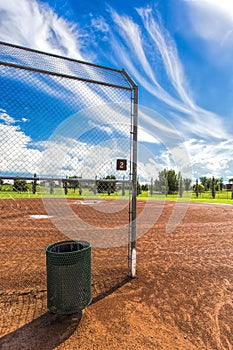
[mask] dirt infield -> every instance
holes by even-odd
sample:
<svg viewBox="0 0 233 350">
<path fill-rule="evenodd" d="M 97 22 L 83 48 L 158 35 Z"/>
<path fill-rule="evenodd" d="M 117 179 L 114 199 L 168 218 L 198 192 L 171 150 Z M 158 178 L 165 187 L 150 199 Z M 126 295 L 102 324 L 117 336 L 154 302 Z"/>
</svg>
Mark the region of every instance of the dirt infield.
<svg viewBox="0 0 233 350">
<path fill-rule="evenodd" d="M 167 234 L 165 228 L 174 206 L 174 202 L 166 203 L 158 220 L 137 242 L 137 277 L 133 279 L 127 278 L 127 247 L 103 249 L 92 248 L 93 270 L 93 303 L 81 313 L 65 316 L 54 315 L 48 312 L 46 305 L 46 288 L 45 247 L 52 242 L 66 239 L 53 224 L 49 218 L 33 219 L 30 215 L 47 215 L 41 200 L 24 199 L 0 201 L 0 218 L 1 222 L 0 241 L 0 269 L 1 273 L 0 288 L 0 350 L 68 349 L 139 350 L 143 349 L 184 350 L 203 349 L 214 350 L 228 350 L 233 349 L 233 227 L 233 206 L 202 204 L 190 204 L 184 218 L 173 232 Z M 71 200 L 70 204 L 75 213 L 89 221 L 94 220 L 97 226 L 107 226 L 114 218 L 115 213 L 109 213 L 98 222 L 94 209 L 87 205 L 77 206 Z M 127 223 L 127 209 L 121 211 L 119 220 Z M 157 210 L 159 203 L 154 202 L 150 205 L 151 215 Z M 138 213 L 143 209 L 143 202 L 138 202 Z"/>
</svg>

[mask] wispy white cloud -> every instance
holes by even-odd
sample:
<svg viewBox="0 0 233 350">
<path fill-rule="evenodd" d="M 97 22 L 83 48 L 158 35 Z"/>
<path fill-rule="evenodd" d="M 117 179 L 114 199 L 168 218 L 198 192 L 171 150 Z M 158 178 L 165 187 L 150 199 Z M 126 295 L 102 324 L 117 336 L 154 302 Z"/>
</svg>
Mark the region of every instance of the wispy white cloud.
<svg viewBox="0 0 233 350">
<path fill-rule="evenodd" d="M 187 138 L 191 137 L 199 137 L 208 140 L 212 138 L 218 139 L 218 140 L 231 138 L 227 131 L 224 124 L 223 120 L 214 113 L 208 111 L 198 107 L 196 111 L 192 113 L 192 118 L 189 118 L 187 115 L 173 112 L 168 112 L 172 116 L 177 129 Z"/>
<path fill-rule="evenodd" d="M 115 11 L 111 9 L 112 18 L 118 27 L 119 33 L 122 37 L 123 43 L 120 42 L 118 37 L 112 36 L 110 41 L 116 53 L 121 52 L 121 59 L 131 74 L 135 77 L 136 81 L 146 88 L 150 93 L 171 106 L 183 112 L 188 113 L 189 109 L 168 93 L 166 89 L 162 87 L 155 73 L 155 70 L 147 56 L 151 57 L 156 54 L 156 50 L 152 51 L 149 55 L 146 52 L 143 39 L 143 35 L 138 24 L 133 21 L 129 16 L 121 16 Z"/>
<path fill-rule="evenodd" d="M 107 33 L 109 30 L 109 26 L 107 22 L 105 21 L 104 17 L 100 16 L 101 17 L 93 18 L 91 20 L 91 26 L 97 30 L 98 31 L 103 33 Z"/>
<path fill-rule="evenodd" d="M 34 0 L 23 0 L 19 1 L 9 0 L 10 1 L 0 0 L 0 14 L 1 18 L 0 25 L 0 40 L 36 49 L 47 52 L 64 55 L 82 60 L 83 58 L 81 51 L 80 35 L 77 26 L 73 23 L 67 21 L 61 17 L 58 16 L 47 4 Z"/>
<path fill-rule="evenodd" d="M 163 61 L 165 70 L 171 83 L 180 97 L 183 102 L 193 110 L 195 106 L 194 102 L 190 96 L 190 91 L 187 94 L 187 90 L 191 90 L 188 87 L 185 78 L 182 65 L 179 59 L 178 53 L 174 42 L 167 31 L 162 27 L 160 19 L 159 18 L 160 24 L 155 21 L 152 8 L 148 8 L 144 9 L 140 8 L 141 9 L 137 9 L 138 14 L 141 16 L 145 27 L 149 35 L 157 49 L 158 49 Z"/>
<path fill-rule="evenodd" d="M 157 98 L 173 108 L 181 112 L 188 114 L 190 109 L 183 104 L 182 104 L 175 98 L 166 91 L 158 82 L 155 77 L 151 78 L 148 74 L 146 67 L 140 64 L 140 56 L 139 54 L 135 60 L 135 57 L 129 49 L 127 45 L 121 44 L 116 38 L 112 37 L 111 42 L 115 52 L 121 52 L 121 60 L 123 64 L 134 78 L 137 83 L 141 85 L 148 91 Z"/>
<path fill-rule="evenodd" d="M 210 41 L 216 42 L 217 44 L 228 45 L 226 46 L 232 45 L 233 39 L 233 2 L 230 0 L 219 1 L 217 0 L 196 0 L 194 1 L 186 1 L 185 4 L 188 5 L 189 11 L 189 15 L 191 19 L 193 27 L 198 35 L 204 39 Z"/>
<path fill-rule="evenodd" d="M 194 134 L 200 136 L 222 138 L 228 138 L 229 136 L 222 121 L 222 117 L 197 105 L 192 96 L 191 90 L 188 86 L 188 81 L 185 75 L 183 67 L 178 55 L 175 42 L 170 36 L 163 26 L 160 20 L 155 20 L 157 15 L 152 8 L 136 9 L 142 20 L 144 28 L 143 32 L 133 20 L 133 19 L 126 16 L 121 16 L 112 9 L 111 11 L 112 17 L 118 29 L 118 33 L 121 37 L 122 42 L 114 38 L 114 33 L 112 42 L 116 52 L 121 52 L 121 57 L 129 72 L 135 77 L 136 81 L 144 87 L 149 92 L 176 112 L 180 130 L 187 136 Z M 153 57 L 159 52 L 163 64 L 161 67 L 168 78 L 167 85 L 163 87 L 155 73 L 155 68 L 151 62 L 153 62 Z M 193 127 L 204 120 L 208 128 L 204 130 L 197 127 Z M 149 41 L 152 46 L 150 51 L 146 45 Z M 174 94 L 169 93 L 168 90 L 173 90 Z"/>
<path fill-rule="evenodd" d="M 134 22 L 127 16 L 120 16 L 116 11 L 112 10 L 111 11 L 113 20 L 118 26 L 120 30 L 120 33 L 129 46 L 131 54 L 135 53 L 137 58 L 140 59 L 140 63 L 144 68 L 147 74 L 154 84 L 158 86 L 158 82 L 155 77 L 154 74 L 153 70 L 146 56 L 143 46 L 141 33 L 139 25 Z"/>
<path fill-rule="evenodd" d="M 168 106 L 167 115 L 171 117 L 169 130 L 163 130 L 165 126 L 168 127 L 164 122 L 159 125 L 155 125 L 158 116 L 154 115 L 151 119 L 148 115 L 140 113 L 140 122 L 149 132 L 154 133 L 154 137 L 161 142 L 163 140 L 168 149 L 159 151 L 156 160 L 166 167 L 182 166 L 183 157 L 188 153 L 191 156 L 185 161 L 184 168 L 190 178 L 190 169 L 192 168 L 195 174 L 211 173 L 217 176 L 222 175 L 226 177 L 231 171 L 231 160 L 233 156 L 232 151 L 231 138 L 223 122 L 223 118 L 215 113 L 201 107 L 195 102 L 188 79 L 186 78 L 185 73 L 175 42 L 164 27 L 157 13 L 152 8 L 142 8 L 137 11 L 142 20 L 143 26 L 139 27 L 131 17 L 116 15 L 112 9 L 112 16 L 118 28 L 118 34 L 121 38 L 121 42 L 116 38 L 113 42 L 116 52 L 119 50 L 122 58 L 129 72 L 134 76 L 136 81 L 140 84 L 149 92 L 163 102 Z M 153 64 L 155 55 L 158 63 L 158 52 L 160 55 L 160 67 L 167 76 L 166 87 L 160 82 L 159 77 L 155 75 L 156 70 Z M 184 136 L 189 141 L 183 142 L 178 138 L 179 133 Z M 175 145 L 173 148 L 171 140 L 174 136 Z M 149 42 L 151 50 L 147 50 Z M 136 47 L 132 47 L 136 43 Z"/>
</svg>

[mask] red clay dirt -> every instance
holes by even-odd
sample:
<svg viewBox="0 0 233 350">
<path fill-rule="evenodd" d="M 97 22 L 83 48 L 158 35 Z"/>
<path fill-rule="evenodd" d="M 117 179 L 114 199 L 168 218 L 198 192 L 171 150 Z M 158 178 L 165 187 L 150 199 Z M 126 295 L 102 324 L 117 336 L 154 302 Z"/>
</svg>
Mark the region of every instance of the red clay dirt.
<svg viewBox="0 0 233 350">
<path fill-rule="evenodd" d="M 232 267 L 233 247 L 233 206 L 202 204 L 190 204 L 183 219 L 173 232 L 167 234 L 166 226 L 174 206 L 174 202 L 166 203 L 159 218 L 151 228 L 137 240 L 137 277 L 133 279 L 127 277 L 127 247 L 112 248 L 106 249 L 92 248 L 93 302 L 81 313 L 65 316 L 54 315 L 47 310 L 46 289 L 45 247 L 52 242 L 66 239 L 49 219 L 33 220 L 30 214 L 47 214 L 40 199 L 0 200 L 0 218 L 1 222 L 0 241 L 0 269 L 1 273 L 0 288 L 0 350 L 66 349 L 142 350 L 152 349 L 173 350 L 229 350 L 233 349 L 233 271 Z M 71 200 L 70 205 L 75 213 L 89 222 L 94 221 L 96 226 L 108 226 L 115 214 L 108 213 L 100 219 L 88 205 L 74 206 Z M 122 222 L 127 221 L 127 209 L 119 214 Z M 151 216 L 160 204 L 153 201 L 150 211 Z M 143 209 L 143 202 L 138 202 L 138 213 Z"/>
</svg>

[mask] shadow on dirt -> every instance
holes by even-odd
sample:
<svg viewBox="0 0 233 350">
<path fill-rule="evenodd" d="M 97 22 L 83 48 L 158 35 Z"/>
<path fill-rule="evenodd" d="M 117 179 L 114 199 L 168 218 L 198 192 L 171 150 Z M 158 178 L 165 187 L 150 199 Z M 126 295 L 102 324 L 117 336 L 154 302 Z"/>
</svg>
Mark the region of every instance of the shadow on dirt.
<svg viewBox="0 0 233 350">
<path fill-rule="evenodd" d="M 82 311 L 69 315 L 57 315 L 50 312 L 47 312 L 23 326 L 0 338 L 0 350 L 35 350 L 40 349 L 47 350 L 51 350 L 62 344 L 64 342 L 76 331 L 82 318 Z M 92 304 L 94 304 L 111 294 L 132 280 L 130 276 L 123 279 L 116 281 L 114 285 L 106 283 L 100 288 L 101 292 L 98 293 L 93 297 Z"/>
<path fill-rule="evenodd" d="M 94 304 L 99 301 L 103 299 L 109 295 L 113 293 L 118 289 L 126 284 L 132 280 L 132 277 L 127 276 L 122 280 L 104 291 L 95 296 L 92 300 L 92 304 Z"/>
<path fill-rule="evenodd" d="M 70 315 L 56 315 L 48 312 L 20 328 L 4 336 L 0 340 L 0 349 L 3 350 L 23 350 L 21 349 L 32 350 L 40 349 L 47 350 L 51 350 L 58 346 L 70 337 L 74 332 L 77 328 L 82 317 L 82 312 L 77 313 Z"/>
</svg>

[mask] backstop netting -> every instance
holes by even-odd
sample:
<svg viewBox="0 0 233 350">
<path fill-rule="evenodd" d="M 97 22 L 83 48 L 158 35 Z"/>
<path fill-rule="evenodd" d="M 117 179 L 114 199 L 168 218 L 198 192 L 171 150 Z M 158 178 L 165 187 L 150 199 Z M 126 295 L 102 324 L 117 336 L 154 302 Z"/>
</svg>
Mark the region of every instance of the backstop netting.
<svg viewBox="0 0 233 350">
<path fill-rule="evenodd" d="M 84 239 L 90 242 L 93 248 L 93 298 L 97 297 L 122 281 L 130 272 L 130 263 L 135 234 L 136 194 L 137 87 L 124 70 L 117 70 L 45 53 L 1 42 L 0 47 L 0 82 L 1 86 L 0 105 L 0 189 L 1 228 L 0 237 L 0 290 L 3 294 L 9 290 L 20 291 L 27 289 L 45 291 L 45 249 L 49 244 L 66 239 Z"/>
</svg>

